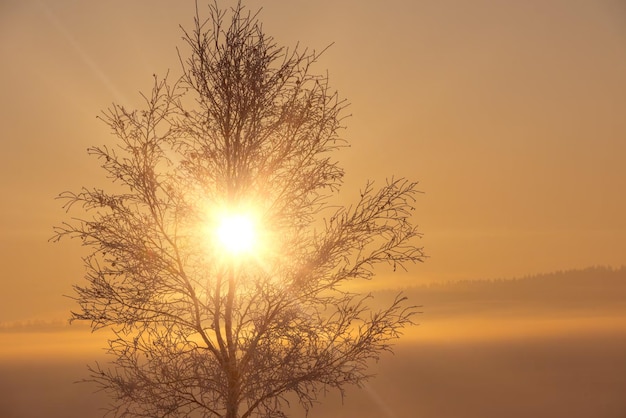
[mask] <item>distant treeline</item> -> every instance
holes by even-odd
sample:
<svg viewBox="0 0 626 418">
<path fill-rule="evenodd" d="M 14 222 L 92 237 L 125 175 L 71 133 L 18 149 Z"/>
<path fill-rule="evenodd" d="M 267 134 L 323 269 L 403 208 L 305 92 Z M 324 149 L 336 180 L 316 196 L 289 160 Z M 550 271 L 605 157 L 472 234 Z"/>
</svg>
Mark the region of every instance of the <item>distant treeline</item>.
<svg viewBox="0 0 626 418">
<path fill-rule="evenodd" d="M 18 333 L 22 332 L 26 333 L 47 332 L 55 332 L 75 330 L 74 331 L 80 328 L 84 328 L 84 331 L 89 331 L 88 324 L 76 322 L 70 326 L 69 322 L 66 320 L 50 319 L 52 320 L 34 319 L 32 320 L 28 320 L 8 322 L 0 322 L 0 333 Z"/>
<path fill-rule="evenodd" d="M 560 312 L 570 314 L 575 312 L 586 315 L 621 312 L 626 313 L 626 265 L 616 269 L 609 267 L 596 266 L 583 269 L 561 271 L 512 279 L 478 280 L 470 280 L 422 285 L 407 289 L 404 293 L 413 302 L 422 306 L 425 313 L 436 314 L 462 314 L 466 315 L 488 313 L 537 314 L 556 313 Z M 388 296 L 393 291 L 386 291 L 379 294 Z"/>
<path fill-rule="evenodd" d="M 497 279 L 479 279 L 473 280 L 451 281 L 440 283 L 435 282 L 424 286 L 431 287 L 453 287 L 467 284 L 472 285 L 480 285 L 498 283 L 505 283 L 509 284 L 513 282 L 520 283 L 535 283 L 540 282 L 544 286 L 547 282 L 556 283 L 560 283 L 568 285 L 576 284 L 583 285 L 597 285 L 599 281 L 605 283 L 609 282 L 617 285 L 625 283 L 626 279 L 626 266 L 615 268 L 608 266 L 594 266 L 583 269 L 559 270 L 554 272 L 531 275 L 527 275 L 520 278 L 505 279 L 501 278 Z"/>
</svg>

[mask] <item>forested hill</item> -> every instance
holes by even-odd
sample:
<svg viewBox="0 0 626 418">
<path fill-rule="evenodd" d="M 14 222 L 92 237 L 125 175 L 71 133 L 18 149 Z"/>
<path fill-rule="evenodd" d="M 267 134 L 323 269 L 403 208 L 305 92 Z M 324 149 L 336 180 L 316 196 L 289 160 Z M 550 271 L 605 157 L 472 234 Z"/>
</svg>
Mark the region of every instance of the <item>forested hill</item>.
<svg viewBox="0 0 626 418">
<path fill-rule="evenodd" d="M 404 292 L 414 304 L 422 305 L 425 314 L 438 316 L 445 315 L 508 314 L 520 314 L 543 315 L 548 313 L 569 315 L 575 313 L 584 315 L 626 313 L 626 267 L 615 269 L 604 267 L 592 267 L 587 269 L 563 271 L 514 279 L 484 280 L 476 280 L 433 284 L 409 288 Z M 393 292 L 382 292 L 386 298 Z"/>
</svg>

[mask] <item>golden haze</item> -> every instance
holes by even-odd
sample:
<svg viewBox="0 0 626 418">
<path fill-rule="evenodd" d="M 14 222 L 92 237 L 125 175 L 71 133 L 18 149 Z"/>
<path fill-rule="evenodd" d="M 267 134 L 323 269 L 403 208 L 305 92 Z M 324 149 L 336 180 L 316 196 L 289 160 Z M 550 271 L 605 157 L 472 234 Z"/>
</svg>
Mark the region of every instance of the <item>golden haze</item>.
<svg viewBox="0 0 626 418">
<path fill-rule="evenodd" d="M 334 42 L 320 62 L 319 70 L 328 69 L 332 85 L 352 103 L 345 133 L 352 146 L 338 154 L 348 176 L 339 198 L 349 203 L 368 177 L 380 183 L 393 174 L 420 180 L 424 194 L 419 198 L 416 219 L 424 233 L 423 243 L 430 259 L 406 273 L 386 271 L 363 288 L 379 290 L 452 280 L 505 278 L 596 265 L 619 266 L 626 263 L 626 117 L 626 8 L 615 0 L 518 2 L 512 1 L 341 1 L 291 2 L 284 0 L 259 0 L 265 30 L 286 46 L 299 42 L 319 50 Z M 0 115 L 0 191 L 0 260 L 2 265 L 0 303 L 0 357 L 7 365 L 16 358 L 45 361 L 101 351 L 103 334 L 90 334 L 83 328 L 61 326 L 73 304 L 66 296 L 82 276 L 79 243 L 48 244 L 52 226 L 65 217 L 54 197 L 61 191 L 108 184 L 95 162 L 84 152 L 88 146 L 107 143 L 113 137 L 94 117 L 112 101 L 132 107 L 141 102 L 138 90 L 149 90 L 153 73 L 177 72 L 178 24 L 191 24 L 194 2 L 157 0 L 91 2 L 10 0 L 0 3 Z M 472 314 L 473 305 L 457 317 L 428 317 L 437 304 L 425 307 L 420 326 L 407 331 L 407 348 L 417 341 L 429 341 L 445 353 L 456 341 L 483 342 L 522 340 L 510 353 L 526 352 L 525 339 L 589 335 L 580 346 L 599 358 L 604 354 L 594 340 L 601 333 L 608 348 L 623 352 L 623 314 L 604 313 L 562 317 L 558 311 L 511 317 Z M 555 389 L 536 382 L 550 375 L 532 372 L 534 363 L 510 374 L 525 384 L 491 374 L 485 388 L 517 390 L 546 407 L 526 411 L 527 416 L 573 402 L 570 418 L 590 411 L 576 402 L 593 392 L 607 411 L 619 401 L 604 396 L 624 383 L 610 371 L 622 364 L 598 364 L 582 355 L 556 371 L 566 384 L 579 381 L 569 370 L 587 374 L 598 391 L 581 384 L 561 397 L 547 398 Z M 473 356 L 455 364 L 468 375 L 450 373 L 442 356 L 425 363 L 412 354 L 400 358 L 422 374 L 406 381 L 406 387 L 419 387 L 429 395 L 420 401 L 434 403 L 450 394 L 474 394 L 471 384 Z M 545 369 L 572 352 L 555 343 L 553 363 L 540 363 Z M 398 417 L 408 417 L 413 406 L 397 402 Z M 450 401 L 436 404 L 455 417 Z M 36 404 L 27 398 L 29 389 L 20 390 L 26 406 Z M 19 403 L 9 405 L 0 397 L 0 412 Z M 483 361 L 489 350 L 478 344 Z M 43 319 L 46 329 L 31 326 Z M 419 292 L 410 299 L 422 303 Z M 33 388 L 30 379 L 22 387 Z"/>
</svg>

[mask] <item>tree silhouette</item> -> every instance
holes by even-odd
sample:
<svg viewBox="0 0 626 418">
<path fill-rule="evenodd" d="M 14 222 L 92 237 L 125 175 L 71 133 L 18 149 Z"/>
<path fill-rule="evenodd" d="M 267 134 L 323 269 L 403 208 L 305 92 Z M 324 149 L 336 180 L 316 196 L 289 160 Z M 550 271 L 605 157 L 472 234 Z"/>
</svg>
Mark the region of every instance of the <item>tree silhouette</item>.
<svg viewBox="0 0 626 418">
<path fill-rule="evenodd" d="M 416 311 L 400 295 L 382 311 L 370 308 L 368 296 L 352 292 L 346 285 L 356 279 L 370 279 L 379 263 L 402 267 L 407 262 L 423 261 L 422 250 L 413 243 L 419 232 L 410 221 L 417 184 L 404 179 L 391 180 L 378 190 L 368 181 L 354 206 L 338 207 L 328 203 L 341 186 L 343 171 L 331 157 L 331 152 L 347 145 L 339 136 L 346 102 L 329 88 L 327 77 L 310 73 L 320 53 L 280 47 L 263 32 L 256 15 L 240 4 L 227 11 L 210 4 L 208 18 L 202 21 L 197 10 L 193 30 L 183 32 L 190 57 L 181 56 L 182 76 L 173 82 L 155 77 L 151 94 L 145 95 L 145 109 L 133 111 L 115 104 L 100 116 L 115 136 L 115 144 L 89 148 L 89 153 L 97 157 L 111 182 L 108 190 L 89 188 L 60 194 L 65 207 L 84 214 L 56 227 L 53 239 L 79 238 L 90 253 L 84 258 L 86 283 L 74 286 L 78 312 L 72 312 L 72 320 L 89 320 L 93 330 L 108 328 L 115 334 L 109 341 L 110 366 L 90 366 L 90 379 L 115 398 L 111 413 L 121 417 L 280 417 L 288 399 L 297 399 L 307 411 L 324 391 L 361 383 L 368 378 L 367 363 L 389 348 Z M 223 213 L 248 213 L 255 218 L 259 246 L 250 253 L 228 254 L 211 235 Z"/>
</svg>

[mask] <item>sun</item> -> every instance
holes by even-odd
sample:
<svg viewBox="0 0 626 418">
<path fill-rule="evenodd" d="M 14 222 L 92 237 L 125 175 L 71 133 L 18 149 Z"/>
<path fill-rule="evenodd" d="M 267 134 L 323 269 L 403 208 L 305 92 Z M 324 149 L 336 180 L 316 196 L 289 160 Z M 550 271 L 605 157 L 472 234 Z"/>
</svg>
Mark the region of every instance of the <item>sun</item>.
<svg viewBox="0 0 626 418">
<path fill-rule="evenodd" d="M 219 244 L 228 252 L 234 255 L 238 255 L 246 253 L 251 253 L 254 249 L 257 240 L 255 228 L 255 224 L 251 216 L 244 214 L 230 214 L 221 216 L 218 223 L 216 231 L 216 236 Z"/>
</svg>

